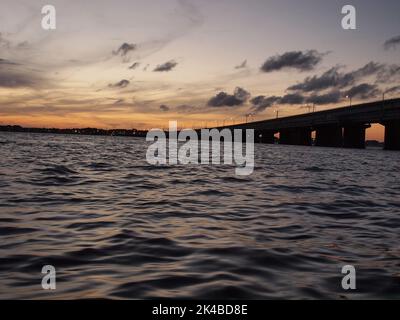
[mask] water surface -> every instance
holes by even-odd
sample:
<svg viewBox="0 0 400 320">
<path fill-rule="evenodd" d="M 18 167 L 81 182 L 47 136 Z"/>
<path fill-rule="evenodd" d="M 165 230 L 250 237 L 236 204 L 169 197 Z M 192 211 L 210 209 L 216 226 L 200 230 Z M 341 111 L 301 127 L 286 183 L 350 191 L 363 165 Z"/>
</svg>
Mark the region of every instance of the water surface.
<svg viewBox="0 0 400 320">
<path fill-rule="evenodd" d="M 235 176 L 234 166 L 181 165 L 160 167 L 148 165 L 145 160 L 146 142 L 141 138 L 13 133 L 0 133 L 0 298 L 50 299 L 73 298 L 206 298 L 293 299 L 400 298 L 400 153 L 380 150 L 357 150 L 269 145 L 256 145 L 256 165 L 253 175 L 246 177 Z M 341 267 L 346 264 L 355 265 L 357 272 L 357 291 L 350 293 L 341 288 Z M 49 292 L 41 289 L 41 267 L 48 264 L 54 265 L 57 271 L 57 290 Z"/>
</svg>

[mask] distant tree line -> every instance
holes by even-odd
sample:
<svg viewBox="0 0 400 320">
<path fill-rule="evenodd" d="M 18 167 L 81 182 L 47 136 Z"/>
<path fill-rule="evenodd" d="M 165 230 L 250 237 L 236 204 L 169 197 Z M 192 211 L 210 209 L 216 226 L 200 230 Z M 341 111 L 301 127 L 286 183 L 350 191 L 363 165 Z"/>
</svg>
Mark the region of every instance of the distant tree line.
<svg viewBox="0 0 400 320">
<path fill-rule="evenodd" d="M 15 125 L 0 125 L 0 131 L 13 132 L 18 132 L 41 133 L 64 134 L 90 135 L 116 136 L 130 136 L 145 137 L 147 133 L 147 130 L 127 129 L 108 129 L 86 128 L 72 128 L 68 129 L 50 128 L 26 128 L 21 126 Z"/>
</svg>

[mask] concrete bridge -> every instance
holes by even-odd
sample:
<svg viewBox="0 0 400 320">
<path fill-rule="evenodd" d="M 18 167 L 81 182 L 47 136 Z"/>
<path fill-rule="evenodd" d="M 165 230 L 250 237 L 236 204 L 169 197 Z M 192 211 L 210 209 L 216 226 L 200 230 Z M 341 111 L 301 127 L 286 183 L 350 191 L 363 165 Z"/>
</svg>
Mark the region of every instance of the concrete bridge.
<svg viewBox="0 0 400 320">
<path fill-rule="evenodd" d="M 253 122 L 222 127 L 217 128 L 220 129 L 226 128 L 233 129 L 255 129 L 255 142 L 260 143 L 274 143 L 274 135 L 279 132 L 280 136 L 280 144 L 295 145 L 312 145 L 312 132 L 315 131 L 315 145 L 325 147 L 365 148 L 365 130 L 374 123 L 382 124 L 385 128 L 385 139 L 384 144 L 386 150 L 400 150 L 400 99 L 392 99 L 390 100 L 382 100 L 373 102 L 316 112 L 269 120 Z"/>
</svg>

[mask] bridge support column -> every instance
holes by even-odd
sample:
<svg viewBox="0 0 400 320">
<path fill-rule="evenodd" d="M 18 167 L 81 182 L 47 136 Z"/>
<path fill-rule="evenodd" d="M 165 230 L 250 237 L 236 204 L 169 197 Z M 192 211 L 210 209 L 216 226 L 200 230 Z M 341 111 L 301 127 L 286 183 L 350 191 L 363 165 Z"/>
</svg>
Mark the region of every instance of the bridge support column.
<svg viewBox="0 0 400 320">
<path fill-rule="evenodd" d="M 342 147 L 343 143 L 343 141 L 342 126 L 332 125 L 331 126 L 327 126 L 317 127 L 316 130 L 316 135 L 315 144 L 316 146 L 327 147 Z"/>
<path fill-rule="evenodd" d="M 247 134 L 246 129 L 243 129 L 242 132 L 242 143 L 246 143 L 248 140 L 250 143 L 250 136 L 251 135 Z M 254 133 L 254 143 L 256 142 L 255 131 Z"/>
<path fill-rule="evenodd" d="M 240 130 L 240 134 L 238 134 L 238 138 L 239 138 L 242 143 L 246 143 L 248 138 L 250 137 L 247 137 L 246 129 L 234 128 L 236 129 L 229 129 L 231 130 L 232 138 L 235 139 L 236 139 L 236 134 L 238 133 L 235 133 L 236 130 Z M 256 137 L 254 137 L 254 142 L 256 142 Z"/>
<path fill-rule="evenodd" d="M 311 129 L 309 128 L 291 128 L 289 129 L 284 129 L 280 130 L 280 138 L 279 142 L 280 144 L 289 145 L 298 145 L 309 146 L 312 144 L 311 133 Z"/>
<path fill-rule="evenodd" d="M 273 144 L 275 143 L 275 139 L 274 136 L 275 132 L 274 131 L 264 130 L 255 130 L 255 142 L 258 143 Z"/>
<path fill-rule="evenodd" d="M 385 134 L 384 149 L 387 150 L 400 150 L 400 120 L 391 120 L 393 121 L 388 121 L 384 123 L 383 123 L 385 127 Z"/>
<path fill-rule="evenodd" d="M 349 124 L 344 126 L 343 135 L 343 146 L 346 148 L 353 148 L 364 149 L 365 147 L 365 130 L 370 127 L 370 125 L 362 124 Z"/>
</svg>

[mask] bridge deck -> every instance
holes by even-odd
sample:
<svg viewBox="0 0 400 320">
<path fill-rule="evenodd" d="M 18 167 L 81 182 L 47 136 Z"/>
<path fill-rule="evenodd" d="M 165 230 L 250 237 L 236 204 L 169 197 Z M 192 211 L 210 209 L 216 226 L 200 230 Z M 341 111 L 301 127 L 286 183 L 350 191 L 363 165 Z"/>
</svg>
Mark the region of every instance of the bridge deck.
<svg viewBox="0 0 400 320">
<path fill-rule="evenodd" d="M 276 130 L 289 128 L 310 127 L 333 125 L 338 125 L 356 123 L 383 123 L 392 120 L 400 120 L 400 99 L 391 99 L 389 100 L 384 100 L 344 107 L 304 114 L 268 120 L 246 123 L 222 127 L 217 128 L 220 129 L 226 128 L 235 129 L 249 129 L 272 130 Z"/>
</svg>

